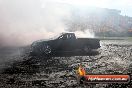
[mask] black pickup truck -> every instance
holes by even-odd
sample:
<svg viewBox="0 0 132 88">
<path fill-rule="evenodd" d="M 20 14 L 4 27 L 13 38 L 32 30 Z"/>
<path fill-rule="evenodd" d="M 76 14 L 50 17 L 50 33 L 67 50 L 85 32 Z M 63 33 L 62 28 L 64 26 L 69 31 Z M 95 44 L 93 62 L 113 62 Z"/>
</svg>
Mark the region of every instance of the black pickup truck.
<svg viewBox="0 0 132 88">
<path fill-rule="evenodd" d="M 31 51 L 33 55 L 52 55 L 60 52 L 63 53 L 67 52 L 69 53 L 76 52 L 87 53 L 91 52 L 92 49 L 96 49 L 100 48 L 100 41 L 99 39 L 91 38 L 76 38 L 75 34 L 73 33 L 64 33 L 60 34 L 56 39 L 55 36 L 53 40 L 53 38 L 49 40 L 42 40 L 36 41 L 31 44 L 31 49 L 32 49 Z"/>
</svg>

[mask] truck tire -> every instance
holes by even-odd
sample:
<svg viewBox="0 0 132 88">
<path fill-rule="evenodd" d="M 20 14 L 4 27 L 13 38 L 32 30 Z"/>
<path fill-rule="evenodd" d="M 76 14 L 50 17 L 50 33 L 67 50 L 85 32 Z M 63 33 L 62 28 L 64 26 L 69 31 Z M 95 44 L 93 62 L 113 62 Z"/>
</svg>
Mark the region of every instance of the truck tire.
<svg viewBox="0 0 132 88">
<path fill-rule="evenodd" d="M 41 56 L 46 55 L 44 56 L 49 55 L 51 54 L 51 48 L 48 44 L 44 44 L 42 45 L 38 45 L 33 47 L 31 54 L 32 55 L 39 56 Z"/>
<path fill-rule="evenodd" d="M 86 44 L 83 48 L 83 50 L 86 54 L 87 53 L 91 52 L 91 47 L 87 45 Z"/>
<path fill-rule="evenodd" d="M 51 48 L 48 44 L 44 44 L 46 45 L 43 45 L 42 49 L 42 53 L 43 51 L 45 55 L 47 55 L 51 54 Z"/>
</svg>

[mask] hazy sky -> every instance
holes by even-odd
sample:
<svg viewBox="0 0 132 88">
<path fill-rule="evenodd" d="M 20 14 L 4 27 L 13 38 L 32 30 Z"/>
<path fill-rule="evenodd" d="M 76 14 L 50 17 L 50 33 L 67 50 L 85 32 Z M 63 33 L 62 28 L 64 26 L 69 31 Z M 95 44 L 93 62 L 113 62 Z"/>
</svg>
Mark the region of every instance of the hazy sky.
<svg viewBox="0 0 132 88">
<path fill-rule="evenodd" d="M 80 8 L 84 6 L 84 5 L 87 6 L 92 6 L 104 8 L 116 9 L 121 10 L 123 15 L 132 16 L 132 0 L 56 0 L 56 1 L 64 3 L 67 3 L 75 5 L 80 6 Z M 53 1 L 55 0 L 51 0 L 49 1 Z"/>
<path fill-rule="evenodd" d="M 80 8 L 85 8 L 82 6 L 92 6 L 104 8 L 116 9 L 121 10 L 123 15 L 132 16 L 132 0 L 0 0 L 0 46 L 13 45 L 24 45 L 29 44 L 36 40 L 45 38 L 49 38 L 52 35 L 65 31 L 66 28 L 62 20 L 69 19 L 71 15 L 68 8 L 64 6 L 63 6 L 65 3 L 68 4 L 72 5 L 77 6 Z M 55 4 L 58 3 L 63 3 L 62 5 L 62 6 Z"/>
</svg>

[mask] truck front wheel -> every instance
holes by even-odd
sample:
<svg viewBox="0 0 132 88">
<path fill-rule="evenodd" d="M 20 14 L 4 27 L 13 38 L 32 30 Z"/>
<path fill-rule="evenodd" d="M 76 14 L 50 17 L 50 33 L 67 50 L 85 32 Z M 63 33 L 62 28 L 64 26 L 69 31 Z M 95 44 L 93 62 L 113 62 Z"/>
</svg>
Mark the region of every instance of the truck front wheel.
<svg viewBox="0 0 132 88">
<path fill-rule="evenodd" d="M 86 54 L 87 53 L 91 52 L 91 47 L 87 45 L 86 44 L 83 48 L 83 50 Z"/>
<path fill-rule="evenodd" d="M 33 47 L 32 48 L 31 53 L 29 53 L 33 56 L 37 56 L 50 55 L 52 51 L 50 46 L 47 44 L 42 44 L 44 45 L 40 44 L 42 45 L 37 45 Z"/>
<path fill-rule="evenodd" d="M 51 47 L 47 44 L 45 44 L 42 48 L 42 52 L 43 50 L 44 54 L 48 55 L 51 54 Z"/>
</svg>

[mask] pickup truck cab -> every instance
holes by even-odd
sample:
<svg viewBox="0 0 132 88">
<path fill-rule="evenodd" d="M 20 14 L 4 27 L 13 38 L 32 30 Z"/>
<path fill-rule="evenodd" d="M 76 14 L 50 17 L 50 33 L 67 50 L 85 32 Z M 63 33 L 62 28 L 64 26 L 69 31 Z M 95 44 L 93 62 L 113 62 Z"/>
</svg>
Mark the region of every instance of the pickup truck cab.
<svg viewBox="0 0 132 88">
<path fill-rule="evenodd" d="M 31 47 L 32 49 L 32 53 L 35 55 L 49 55 L 56 54 L 58 52 L 70 52 L 68 53 L 75 52 L 81 52 L 86 53 L 91 52 L 92 49 L 96 49 L 100 48 L 100 44 L 99 41 L 100 41 L 99 39 L 91 38 L 76 38 L 75 34 L 73 33 L 61 33 L 59 37 L 53 39 L 47 40 L 43 40 L 37 41 L 32 43 Z"/>
</svg>

